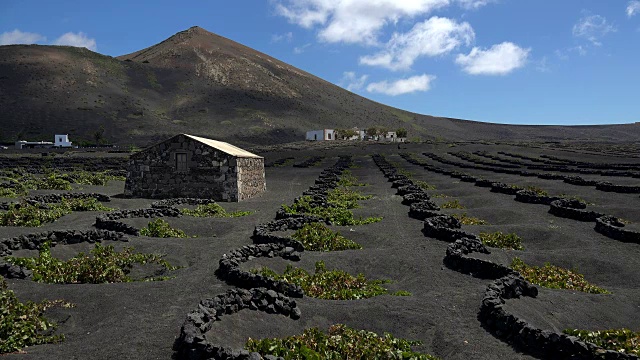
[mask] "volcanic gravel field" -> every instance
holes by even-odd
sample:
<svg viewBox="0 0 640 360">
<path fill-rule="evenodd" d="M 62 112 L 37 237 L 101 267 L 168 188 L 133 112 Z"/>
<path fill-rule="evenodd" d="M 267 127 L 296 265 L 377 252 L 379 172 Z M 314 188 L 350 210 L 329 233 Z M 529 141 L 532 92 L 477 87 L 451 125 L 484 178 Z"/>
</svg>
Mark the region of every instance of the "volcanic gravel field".
<svg viewBox="0 0 640 360">
<path fill-rule="evenodd" d="M 315 262 L 323 260 L 328 269 L 342 269 L 352 274 L 363 273 L 370 279 L 389 279 L 388 290 L 411 292 L 411 296 L 384 295 L 362 300 L 323 300 L 305 296 L 295 299 L 301 318 L 245 309 L 219 317 L 203 334 L 208 344 L 240 350 L 248 338 L 282 337 L 300 334 L 308 327 L 326 328 L 339 322 L 355 328 L 422 342 L 414 350 L 447 359 L 520 359 L 565 357 L 523 345 L 508 331 L 495 331 L 479 314 L 489 286 L 498 278 L 457 270 L 443 262 L 452 243 L 424 235 L 425 222 L 408 216 L 409 208 L 372 156 L 380 153 L 393 168 L 410 172 L 412 181 L 426 181 L 437 189 L 425 191 L 436 205 L 457 199 L 466 209 L 440 209 L 441 215 L 462 214 L 486 220 L 490 225 L 463 225 L 460 230 L 472 234 L 499 231 L 518 234 L 523 240 L 524 251 L 489 248 L 491 254 L 471 253 L 463 255 L 508 267 L 515 256 L 532 265 L 542 266 L 546 262 L 583 273 L 586 280 L 612 292 L 604 295 L 537 287 L 537 296 L 504 297 L 503 311 L 548 335 L 569 328 L 590 330 L 624 328 L 640 332 L 640 241 L 621 241 L 594 230 L 595 221 L 582 221 L 550 214 L 550 205 L 515 201 L 515 195 L 492 191 L 491 187 L 475 186 L 474 181 L 462 181 L 458 172 L 486 180 L 524 187 L 535 186 L 555 195 L 577 196 L 588 203 L 586 210 L 625 219 L 629 233 L 640 232 L 640 195 L 631 188 L 640 184 L 640 158 L 520 146 L 476 144 L 404 144 L 400 150 L 396 144 L 272 151 L 264 153 L 266 163 L 293 157 L 279 166 L 266 168 L 267 193 L 247 201 L 221 204 L 227 211 L 250 210 L 252 215 L 236 218 L 165 217 L 170 224 L 197 238 L 157 238 L 129 235 L 129 242 L 104 241 L 119 250 L 130 245 L 140 252 L 165 254 L 170 263 L 184 267 L 168 274 L 176 277 L 165 281 L 103 284 L 44 284 L 25 279 L 6 279 L 21 300 L 65 299 L 77 307 L 47 309 L 46 316 L 60 324 L 55 333 L 66 335 L 62 343 L 27 347 L 25 353 L 8 355 L 7 359 L 166 359 L 184 356 L 174 350 L 192 347 L 184 334 L 185 318 L 203 301 L 225 293 L 239 283 L 221 279 L 219 261 L 233 250 L 253 243 L 254 227 L 274 221 L 281 204 L 291 204 L 344 155 L 352 156 L 352 174 L 368 185 L 357 190 L 373 197 L 354 210 L 355 216 L 383 216 L 382 222 L 357 226 L 329 226 L 363 246 L 362 250 L 327 252 L 302 251 L 298 262 L 279 257 L 257 257 L 239 265 L 243 271 L 266 265 L 281 272 L 288 263 L 313 272 Z M 55 230 L 92 230 L 98 212 L 75 212 L 40 228 L 0 227 L 0 239 Z M 112 196 L 105 205 L 117 209 L 151 208 L 152 199 L 123 199 L 124 182 L 113 181 L 107 186 L 75 186 L 74 192 L 98 193 Z M 630 193 L 603 191 L 592 185 L 575 185 L 556 179 L 497 172 L 486 168 L 515 170 L 570 176 L 627 187 Z M 551 160 L 540 155 L 554 156 L 560 159 L 603 165 L 601 169 L 628 173 L 614 176 L 580 172 L 590 166 L 554 160 L 565 168 L 562 172 L 527 168 Z M 51 254 L 67 259 L 94 246 L 86 242 L 71 245 L 57 244 Z M 141 229 L 150 218 L 122 218 L 121 222 Z M 291 166 L 314 156 L 323 157 L 319 164 L 304 168 Z M 13 250 L 13 256 L 37 256 L 37 250 Z M 504 154 L 521 155 L 541 160 L 537 162 Z M 474 155 L 466 160 L 454 155 L 462 152 Z M 33 191 L 30 195 L 57 193 L 62 191 Z M 495 159 L 522 161 L 520 165 Z M 446 171 L 436 172 L 424 164 Z M 420 163 L 406 161 L 410 156 Z M 427 155 L 434 154 L 443 162 Z"/>
</svg>

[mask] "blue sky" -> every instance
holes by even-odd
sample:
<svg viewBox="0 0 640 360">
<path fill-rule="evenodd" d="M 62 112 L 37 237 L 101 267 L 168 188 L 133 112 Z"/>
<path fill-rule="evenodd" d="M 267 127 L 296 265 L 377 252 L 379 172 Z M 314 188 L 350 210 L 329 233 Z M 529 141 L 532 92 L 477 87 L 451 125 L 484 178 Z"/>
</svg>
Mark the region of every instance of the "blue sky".
<svg viewBox="0 0 640 360">
<path fill-rule="evenodd" d="M 29 43 L 83 46 L 106 55 L 116 56 L 136 51 L 159 42 L 179 31 L 197 25 L 277 58 L 375 101 L 418 113 L 491 122 L 525 124 L 587 124 L 640 122 L 640 0 L 529 0 L 290 0 L 106 1 L 56 1 L 2 0 L 0 4 L 0 44 Z"/>
</svg>

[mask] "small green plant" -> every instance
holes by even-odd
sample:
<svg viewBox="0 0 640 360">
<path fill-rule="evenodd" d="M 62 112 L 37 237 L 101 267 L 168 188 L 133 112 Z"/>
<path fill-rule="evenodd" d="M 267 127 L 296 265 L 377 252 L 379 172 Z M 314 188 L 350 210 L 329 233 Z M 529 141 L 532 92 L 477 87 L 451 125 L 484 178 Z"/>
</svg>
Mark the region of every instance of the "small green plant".
<svg viewBox="0 0 640 360">
<path fill-rule="evenodd" d="M 418 181 L 415 181 L 415 184 L 424 190 L 436 190 L 436 186 L 430 184 L 425 181 L 420 180 L 416 180 Z"/>
<path fill-rule="evenodd" d="M 250 211 L 239 211 L 228 213 L 223 207 L 216 203 L 212 203 L 206 204 L 199 205 L 194 209 L 189 209 L 185 208 L 181 210 L 181 213 L 185 215 L 197 217 L 238 217 L 247 216 L 253 213 Z"/>
<path fill-rule="evenodd" d="M 39 257 L 35 258 L 28 257 L 24 258 L 10 257 L 5 258 L 9 262 L 33 271 L 33 281 L 47 283 L 90 283 L 94 284 L 103 283 L 128 282 L 134 281 L 128 275 L 134 264 L 154 264 L 161 265 L 164 269 L 169 271 L 177 269 L 168 263 L 161 255 L 151 254 L 134 253 L 131 247 L 126 248 L 121 252 L 116 252 L 112 245 L 104 246 L 97 243 L 89 256 L 81 253 L 66 261 L 51 256 L 50 243 L 43 243 L 39 250 Z"/>
<path fill-rule="evenodd" d="M 34 190 L 72 190 L 71 183 L 62 176 L 55 173 L 51 173 L 41 178 L 37 178 L 32 176 L 27 179 L 24 184 L 26 188 Z"/>
<path fill-rule="evenodd" d="M 533 283 L 545 287 L 555 289 L 564 289 L 573 290 L 596 294 L 610 294 L 610 292 L 604 289 L 591 284 L 584 279 L 584 275 L 578 273 L 577 270 L 570 270 L 546 263 L 543 267 L 531 266 L 526 264 L 519 257 L 513 259 L 511 266 L 512 269 L 519 272 L 524 278 Z"/>
<path fill-rule="evenodd" d="M 549 195 L 549 193 L 545 190 L 539 187 L 530 185 L 531 186 L 526 186 L 525 189 L 526 190 L 533 192 L 537 195 L 543 197 L 548 197 Z"/>
<path fill-rule="evenodd" d="M 329 191 L 327 194 L 327 201 L 337 207 L 349 209 L 353 209 L 359 207 L 358 201 L 371 199 L 373 197 L 370 195 L 363 195 L 356 191 L 349 189 L 345 187 L 339 187 Z"/>
<path fill-rule="evenodd" d="M 406 176 L 408 178 L 412 178 L 415 174 L 412 172 L 405 169 L 399 168 L 397 172 L 402 175 Z M 393 165 L 396 165 L 398 163 L 393 163 Z"/>
<path fill-rule="evenodd" d="M 35 205 L 15 204 L 11 204 L 6 212 L 0 212 L 0 226 L 38 227 L 45 223 L 49 223 L 54 221 L 65 215 L 69 214 L 74 211 L 110 211 L 112 209 L 105 206 L 94 198 L 81 199 L 63 199 L 61 203 L 48 204 L 46 208 Z"/>
<path fill-rule="evenodd" d="M 185 232 L 179 229 L 175 229 L 171 227 L 169 223 L 162 219 L 158 218 L 148 223 L 147 227 L 140 229 L 140 235 L 145 236 L 161 238 L 167 238 L 171 237 L 176 238 L 186 238 L 188 237 Z"/>
<path fill-rule="evenodd" d="M 363 273 L 353 276 L 346 272 L 341 270 L 327 270 L 324 262 L 320 261 L 315 263 L 315 272 L 313 275 L 300 268 L 295 268 L 288 264 L 284 274 L 280 275 L 268 268 L 262 268 L 254 271 L 254 272 L 276 280 L 280 280 L 300 286 L 304 291 L 307 296 L 323 299 L 334 300 L 350 300 L 368 298 L 385 294 L 389 294 L 388 290 L 381 285 L 388 282 L 384 280 L 367 280 Z"/>
<path fill-rule="evenodd" d="M 289 214 L 300 214 L 315 215 L 320 217 L 326 221 L 340 226 L 351 225 L 362 225 L 374 223 L 382 220 L 382 217 L 355 218 L 353 214 L 348 207 L 353 206 L 352 202 L 334 200 L 331 207 L 314 206 L 310 205 L 312 200 L 310 196 L 301 196 L 292 206 L 282 205 L 282 209 Z"/>
<path fill-rule="evenodd" d="M 10 188 L 0 187 L 0 198 L 15 198 L 21 195 L 25 195 L 25 193 L 20 192 L 13 188 Z"/>
<path fill-rule="evenodd" d="M 451 197 L 445 194 L 436 194 L 431 196 L 434 198 L 449 198 Z"/>
<path fill-rule="evenodd" d="M 263 355 L 269 355 L 283 357 L 287 360 L 299 359 L 320 360 L 367 359 L 395 359 L 418 360 L 437 360 L 438 358 L 427 354 L 423 354 L 412 351 L 412 346 L 419 346 L 420 342 L 396 338 L 387 332 L 381 336 L 369 331 L 354 329 L 342 324 L 337 324 L 330 327 L 327 334 L 316 328 L 305 329 L 302 335 L 280 338 L 273 338 L 258 340 L 249 338 L 244 346 L 248 351 L 257 352 Z"/>
<path fill-rule="evenodd" d="M 461 224 L 466 225 L 488 225 L 487 221 L 478 218 L 472 217 L 470 217 L 465 213 L 461 214 L 453 214 L 452 216 L 458 220 L 459 220 Z"/>
<path fill-rule="evenodd" d="M 640 332 L 633 332 L 631 329 L 613 329 L 597 331 L 593 331 L 573 329 L 565 329 L 563 332 L 568 335 L 578 337 L 580 340 L 591 343 L 608 350 L 613 350 L 622 353 L 640 356 Z"/>
<path fill-rule="evenodd" d="M 302 243 L 306 251 L 338 251 L 352 249 L 362 249 L 362 246 L 351 240 L 344 237 L 338 232 L 334 232 L 332 231 L 322 223 L 310 223 L 304 225 L 301 229 L 297 230 L 292 236 L 292 238 Z"/>
<path fill-rule="evenodd" d="M 47 209 L 41 209 L 40 207 L 33 205 L 29 205 L 11 204 L 6 212 L 0 213 L 0 226 L 38 227 L 45 223 L 52 222 L 71 212 L 69 210 L 58 206 L 54 206 Z"/>
<path fill-rule="evenodd" d="M 364 183 L 360 183 L 357 177 L 353 175 L 351 171 L 349 170 L 344 170 L 337 184 L 340 186 L 364 186 L 368 185 Z"/>
<path fill-rule="evenodd" d="M 58 325 L 43 316 L 44 312 L 49 308 L 54 307 L 62 307 L 69 308 L 75 306 L 62 300 L 56 300 L 54 301 L 46 300 L 39 303 L 28 301 L 24 303 L 20 302 L 13 291 L 8 289 L 6 281 L 0 277 L 0 309 L 2 310 L 0 314 L 0 354 L 16 352 L 28 346 L 55 343 L 60 342 L 64 340 L 64 335 L 51 335 Z"/>
<path fill-rule="evenodd" d="M 408 291 L 402 290 L 397 291 L 392 293 L 390 293 L 390 295 L 397 296 L 412 296 L 412 293 Z"/>
<path fill-rule="evenodd" d="M 340 226 L 351 225 L 362 225 L 381 221 L 383 217 L 354 218 L 353 214 L 350 210 L 359 206 L 357 201 L 370 198 L 370 196 L 364 196 L 355 191 L 344 188 L 337 188 L 329 192 L 328 197 L 329 206 L 318 206 L 312 205 L 312 198 L 309 196 L 301 196 L 292 206 L 282 205 L 283 210 L 287 213 L 292 214 L 306 214 L 319 216 L 326 221 Z"/>
<path fill-rule="evenodd" d="M 69 211 L 110 211 L 114 209 L 105 206 L 96 199 L 94 198 L 84 198 L 69 199 L 63 198 L 61 202 L 58 206 Z M 54 207 L 57 205 L 53 205 Z"/>
<path fill-rule="evenodd" d="M 581 197 L 574 195 L 567 194 L 561 193 L 563 194 L 558 195 L 558 197 L 567 199 L 572 200 L 576 200 L 583 203 L 587 205 L 591 205 L 591 206 L 595 205 L 595 203 L 586 201 L 586 200 Z"/>
<path fill-rule="evenodd" d="M 465 209 L 465 208 L 462 204 L 461 205 L 457 199 L 455 200 L 454 200 L 443 203 L 443 204 L 439 206 L 444 209 Z"/>
<path fill-rule="evenodd" d="M 506 234 L 498 231 L 493 233 L 486 233 L 482 232 L 478 235 L 484 245 L 492 247 L 504 249 L 519 250 L 524 250 L 524 247 L 522 245 L 522 239 L 517 234 L 513 233 Z"/>
</svg>

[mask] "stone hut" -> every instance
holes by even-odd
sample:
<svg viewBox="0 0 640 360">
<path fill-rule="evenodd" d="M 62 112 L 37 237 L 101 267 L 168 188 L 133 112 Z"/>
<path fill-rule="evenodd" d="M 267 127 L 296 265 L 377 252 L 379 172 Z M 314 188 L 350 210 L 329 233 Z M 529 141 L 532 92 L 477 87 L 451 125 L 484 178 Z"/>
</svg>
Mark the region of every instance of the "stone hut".
<svg viewBox="0 0 640 360">
<path fill-rule="evenodd" d="M 229 201 L 236 202 L 256 196 L 266 190 L 264 158 L 227 143 L 186 134 L 180 134 L 158 144 L 152 146 L 130 157 L 124 194 L 129 197 L 158 198 L 188 197 L 212 199 L 218 201 Z"/>
</svg>

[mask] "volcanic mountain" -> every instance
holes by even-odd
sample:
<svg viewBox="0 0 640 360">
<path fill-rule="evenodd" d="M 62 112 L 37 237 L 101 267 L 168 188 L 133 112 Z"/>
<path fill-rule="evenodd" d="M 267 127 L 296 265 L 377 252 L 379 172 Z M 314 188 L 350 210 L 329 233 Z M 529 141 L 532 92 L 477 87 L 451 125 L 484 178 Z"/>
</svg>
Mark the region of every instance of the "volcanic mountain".
<svg viewBox="0 0 640 360">
<path fill-rule="evenodd" d="M 492 124 L 415 114 L 371 101 L 269 56 L 198 27 L 193 27 L 176 34 L 158 44 L 134 53 L 113 58 L 81 48 L 61 46 L 19 45 L 0 46 L 0 141 L 13 141 L 17 139 L 48 140 L 56 133 L 68 133 L 75 142 L 93 142 L 97 140 L 123 145 L 130 144 L 142 145 L 179 133 L 188 133 L 245 144 L 270 144 L 303 140 L 305 131 L 312 129 L 383 126 L 389 129 L 406 128 L 410 136 L 424 139 L 485 140 L 637 140 L 640 134 L 640 125 L 634 124 L 597 126 L 519 126 Z"/>
</svg>

